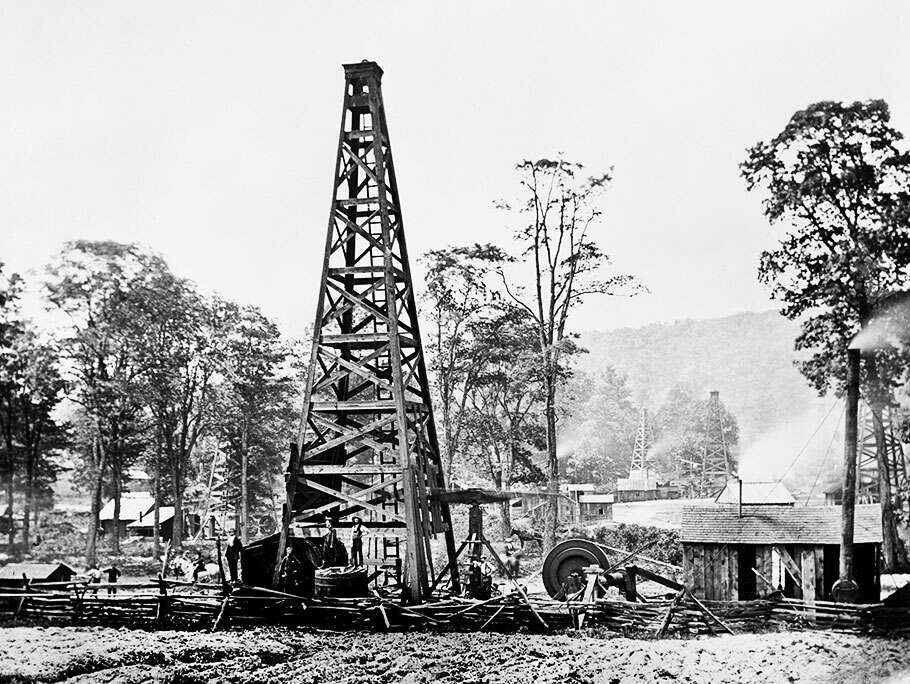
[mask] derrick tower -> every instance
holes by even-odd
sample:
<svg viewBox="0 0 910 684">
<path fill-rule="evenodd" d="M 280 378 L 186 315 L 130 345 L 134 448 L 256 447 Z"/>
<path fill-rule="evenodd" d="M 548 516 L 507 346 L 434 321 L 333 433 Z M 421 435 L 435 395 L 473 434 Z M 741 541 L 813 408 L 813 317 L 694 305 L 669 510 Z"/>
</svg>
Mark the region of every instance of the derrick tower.
<svg viewBox="0 0 910 684">
<path fill-rule="evenodd" d="M 630 465 L 630 478 L 640 477 L 650 470 L 650 463 L 648 459 L 648 453 L 652 445 L 652 434 L 647 409 L 643 407 L 640 410 L 639 421 L 634 444 Z"/>
<path fill-rule="evenodd" d="M 287 471 L 287 498 L 277 553 L 281 559 L 292 526 L 319 527 L 329 518 L 339 528 L 349 527 L 354 516 L 363 518 L 372 547 L 364 550 L 400 580 L 403 600 L 417 601 L 429 593 L 429 582 L 434 574 L 430 538 L 442 533 L 454 587 L 458 581 L 455 549 L 448 504 L 431 494 L 445 487 L 432 408 L 381 89 L 382 69 L 372 61 L 344 65 L 345 85 L 331 204 L 302 417 Z"/>
<path fill-rule="evenodd" d="M 877 418 L 867 403 L 860 403 L 860 435 L 857 453 L 857 502 L 866 503 L 880 502 L 883 480 L 886 480 L 892 497 L 899 504 L 897 508 L 902 508 L 902 492 L 906 491 L 907 479 L 907 468 L 902 444 L 893 431 L 891 407 L 886 407 L 882 410 L 881 419 Z M 882 458 L 880 458 L 876 432 L 883 441 L 881 447 Z"/>
<path fill-rule="evenodd" d="M 719 491 L 726 483 L 732 472 L 728 447 L 724 430 L 723 415 L 718 391 L 711 391 L 707 406 L 705 424 L 705 442 L 700 472 L 702 495 L 708 495 Z"/>
</svg>

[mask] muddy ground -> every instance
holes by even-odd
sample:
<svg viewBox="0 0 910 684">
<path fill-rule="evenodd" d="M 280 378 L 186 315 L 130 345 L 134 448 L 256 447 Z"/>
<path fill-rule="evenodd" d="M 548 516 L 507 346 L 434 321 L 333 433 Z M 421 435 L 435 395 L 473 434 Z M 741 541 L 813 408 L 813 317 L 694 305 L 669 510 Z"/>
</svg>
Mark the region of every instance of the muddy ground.
<svg viewBox="0 0 910 684">
<path fill-rule="evenodd" d="M 872 638 L 821 632 L 789 632 L 657 641 L 569 634 L 544 636 L 525 634 L 360 633 L 263 628 L 216 633 L 130 630 L 104 628 L 14 627 L 0 629 L 0 682 L 100 682 L 109 684 L 230 682 L 235 683 L 298 682 L 310 684 L 329 682 L 362 683 L 541 682 L 821 682 L 910 681 L 910 640 Z"/>
</svg>

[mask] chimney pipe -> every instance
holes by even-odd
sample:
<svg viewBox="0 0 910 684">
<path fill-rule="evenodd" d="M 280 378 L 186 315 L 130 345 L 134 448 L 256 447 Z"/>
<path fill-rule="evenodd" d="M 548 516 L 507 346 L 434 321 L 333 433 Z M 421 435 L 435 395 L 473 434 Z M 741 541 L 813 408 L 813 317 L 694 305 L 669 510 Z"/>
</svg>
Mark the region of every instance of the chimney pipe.
<svg viewBox="0 0 910 684">
<path fill-rule="evenodd" d="M 742 498 L 742 494 L 743 486 L 742 479 L 737 475 L 738 495 L 738 517 L 742 519 L 742 504 L 743 506 Z"/>
</svg>

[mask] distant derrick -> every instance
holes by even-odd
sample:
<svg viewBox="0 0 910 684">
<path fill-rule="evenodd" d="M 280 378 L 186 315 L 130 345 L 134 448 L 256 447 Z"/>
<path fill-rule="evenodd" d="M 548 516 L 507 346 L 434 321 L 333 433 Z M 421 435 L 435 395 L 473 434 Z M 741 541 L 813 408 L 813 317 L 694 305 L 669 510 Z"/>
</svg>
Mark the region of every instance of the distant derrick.
<svg viewBox="0 0 910 684">
<path fill-rule="evenodd" d="M 705 432 L 705 443 L 700 472 L 700 494 L 704 496 L 719 492 L 733 473 L 724 427 L 723 414 L 719 398 L 719 391 L 711 391 L 706 413 Z"/>
<path fill-rule="evenodd" d="M 640 411 L 639 422 L 636 434 L 630 465 L 630 471 L 629 478 L 634 479 L 640 477 L 644 477 L 647 471 L 651 470 L 651 464 L 649 458 L 649 454 L 653 441 L 653 436 L 649 421 L 647 408 L 642 407 Z"/>
</svg>

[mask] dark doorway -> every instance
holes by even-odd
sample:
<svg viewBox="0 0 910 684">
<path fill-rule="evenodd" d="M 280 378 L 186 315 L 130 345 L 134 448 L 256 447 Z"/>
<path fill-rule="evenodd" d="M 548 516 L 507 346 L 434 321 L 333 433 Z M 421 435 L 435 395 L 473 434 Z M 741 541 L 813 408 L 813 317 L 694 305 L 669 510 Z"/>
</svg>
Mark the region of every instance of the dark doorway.
<svg viewBox="0 0 910 684">
<path fill-rule="evenodd" d="M 830 590 L 839 577 L 839 562 L 840 548 L 836 545 L 826 545 L 824 548 L 823 558 L 824 572 L 824 599 L 829 601 L 834 600 Z"/>
<path fill-rule="evenodd" d="M 751 600 L 758 598 L 757 589 L 757 578 L 753 570 L 756 565 L 756 551 L 755 546 L 749 545 L 739 545 L 736 547 L 738 559 L 738 578 L 739 596 L 731 597 L 735 600 Z"/>
</svg>

